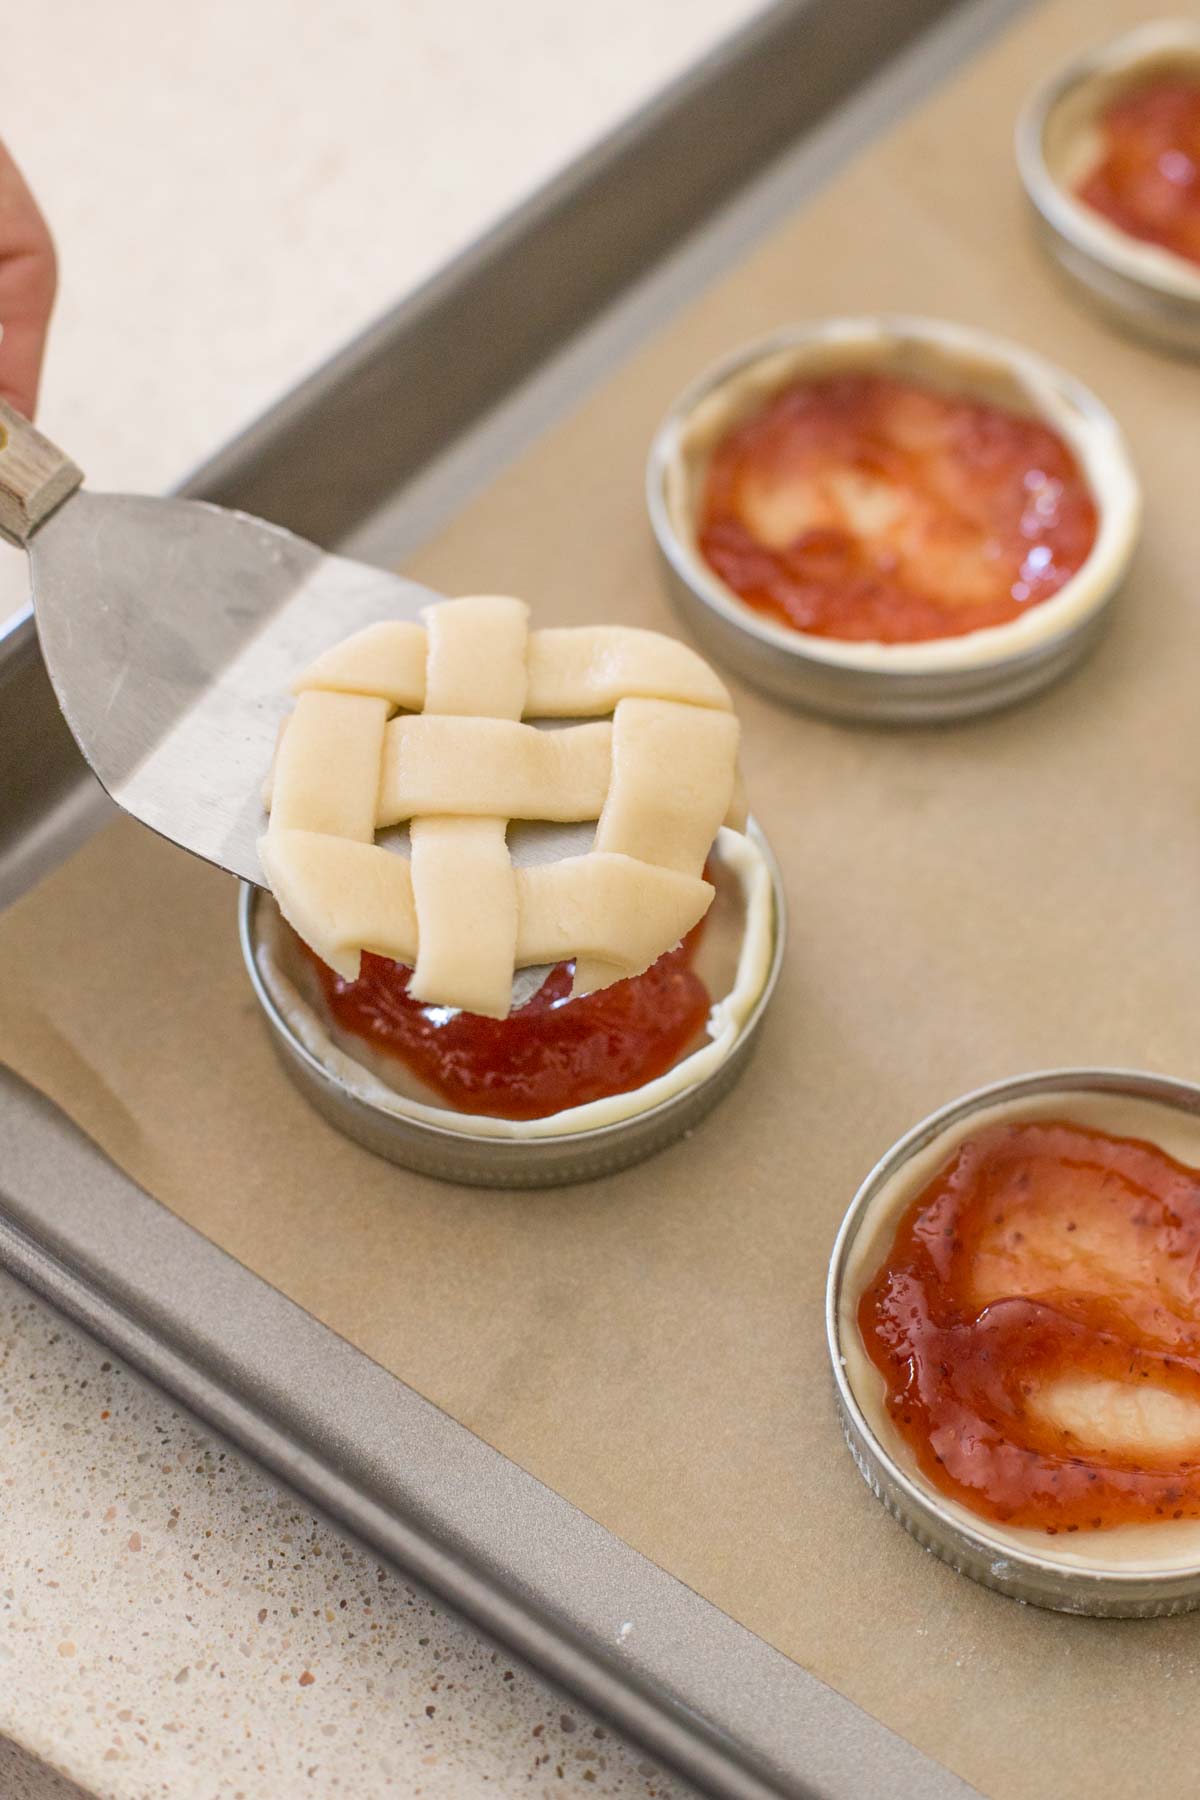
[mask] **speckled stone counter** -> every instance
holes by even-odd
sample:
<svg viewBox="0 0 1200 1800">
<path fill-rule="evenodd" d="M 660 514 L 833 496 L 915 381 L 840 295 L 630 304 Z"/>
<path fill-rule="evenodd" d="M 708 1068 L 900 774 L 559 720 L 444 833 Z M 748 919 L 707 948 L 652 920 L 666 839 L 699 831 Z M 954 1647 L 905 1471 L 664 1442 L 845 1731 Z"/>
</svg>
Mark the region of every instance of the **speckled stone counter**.
<svg viewBox="0 0 1200 1800">
<path fill-rule="evenodd" d="M 758 7 L 761 0 L 615 0 L 591 10 L 527 0 L 499 9 L 480 0 L 338 0 L 213 0 L 202 8 L 126 0 L 117 8 L 47 0 L 6 37 L 3 133 L 40 195 L 59 242 L 62 282 L 40 420 L 101 486 L 162 490 Z M 18 1286 L 0 1276 L 0 1735 L 0 1795 L 285 1799 L 298 1795 L 473 1794 L 482 1790 L 664 1795 L 683 1791 L 337 1534 Z M 0 557 L 0 620 L 25 600 L 24 562 L 15 552 Z"/>
<path fill-rule="evenodd" d="M 196 1421 L 10 1278 L 0 1274 L 0 1729 L 21 1749 L 0 1750 L 0 1791 L 6 1800 L 76 1791 L 53 1775 L 56 1769 L 90 1793 L 121 1800 L 163 1795 L 173 1800 L 264 1800 L 294 1796 L 459 1795 L 491 1786 L 502 1792 L 563 1793 L 563 1783 L 600 1795 L 677 1797 L 686 1789 L 322 1520 Z"/>
</svg>

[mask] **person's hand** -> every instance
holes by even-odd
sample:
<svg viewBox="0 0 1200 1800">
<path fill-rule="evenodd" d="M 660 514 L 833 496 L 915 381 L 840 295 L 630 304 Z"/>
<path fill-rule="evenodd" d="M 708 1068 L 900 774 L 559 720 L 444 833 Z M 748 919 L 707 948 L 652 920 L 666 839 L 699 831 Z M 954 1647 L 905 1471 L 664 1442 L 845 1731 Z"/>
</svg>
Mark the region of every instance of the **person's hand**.
<svg viewBox="0 0 1200 1800">
<path fill-rule="evenodd" d="M 56 258 L 51 234 L 16 164 L 0 142 L 0 329 L 0 395 L 28 418 L 33 417 L 48 326 L 56 291 Z"/>
</svg>

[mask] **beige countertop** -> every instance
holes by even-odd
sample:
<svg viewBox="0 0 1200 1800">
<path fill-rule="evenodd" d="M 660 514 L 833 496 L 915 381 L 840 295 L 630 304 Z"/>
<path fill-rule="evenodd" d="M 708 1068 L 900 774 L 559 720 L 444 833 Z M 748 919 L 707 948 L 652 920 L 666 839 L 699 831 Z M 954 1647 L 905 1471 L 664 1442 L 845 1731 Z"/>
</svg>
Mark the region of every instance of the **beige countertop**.
<svg viewBox="0 0 1200 1800">
<path fill-rule="evenodd" d="M 373 319 L 414 288 L 728 33 L 763 9 L 764 0 L 607 0 L 600 8 L 521 0 L 499 9 L 483 0 L 239 0 L 184 7 L 137 0 L 97 9 L 80 0 L 46 0 L 7 35 L 1 132 L 38 196 L 59 244 L 60 292 L 37 422 L 78 461 L 95 487 L 156 492 L 171 486 Z M 0 560 L 0 602 L 23 603 L 23 559 L 6 552 Z"/>
<path fill-rule="evenodd" d="M 759 0 L 610 0 L 598 9 L 522 0 L 500 10 L 479 0 L 253 0 L 183 8 L 136 0 L 105 8 L 48 0 L 6 37 L 3 134 L 41 198 L 59 242 L 63 278 L 39 420 L 102 487 L 167 488 L 346 340 L 759 6 Z M 0 1276 L 0 1790 L 8 1800 L 83 1792 L 122 1800 L 474 1794 L 482 1791 L 670 1796 L 683 1789 L 327 1525 L 7 1276 Z M 24 601 L 24 561 L 13 552 L 0 560 L 0 617 Z"/>
</svg>

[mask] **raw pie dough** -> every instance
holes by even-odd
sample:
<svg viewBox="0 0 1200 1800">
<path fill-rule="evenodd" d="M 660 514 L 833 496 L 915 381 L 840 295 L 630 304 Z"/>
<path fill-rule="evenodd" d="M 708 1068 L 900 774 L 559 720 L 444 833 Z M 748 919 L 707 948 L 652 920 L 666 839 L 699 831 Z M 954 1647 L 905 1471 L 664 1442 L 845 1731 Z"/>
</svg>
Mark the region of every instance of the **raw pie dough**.
<svg viewBox="0 0 1200 1800">
<path fill-rule="evenodd" d="M 475 596 L 428 607 L 422 624 L 389 621 L 369 627 L 323 655 L 292 684 L 298 699 L 281 735 L 269 790 L 270 824 L 258 848 L 269 883 L 286 920 L 332 969 L 353 980 L 364 948 L 413 967 L 410 992 L 423 1001 L 493 1017 L 508 1015 L 514 968 L 575 959 L 577 994 L 641 973 L 702 919 L 714 895 L 703 866 L 722 823 L 738 824 L 737 723 L 727 691 L 703 659 L 684 645 L 653 632 L 617 627 L 529 631 L 527 606 L 512 598 Z M 508 820 L 598 821 L 592 853 L 514 869 L 505 839 Z M 409 824 L 410 859 L 375 843 L 378 829 Z M 611 713 L 611 719 L 542 731 L 521 720 L 594 718 Z"/>
</svg>

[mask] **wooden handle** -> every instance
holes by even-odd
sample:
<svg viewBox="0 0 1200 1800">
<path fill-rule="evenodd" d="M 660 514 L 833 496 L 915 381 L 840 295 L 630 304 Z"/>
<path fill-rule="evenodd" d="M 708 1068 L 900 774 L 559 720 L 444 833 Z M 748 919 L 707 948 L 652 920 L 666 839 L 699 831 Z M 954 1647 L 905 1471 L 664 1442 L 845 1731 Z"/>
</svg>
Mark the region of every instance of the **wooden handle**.
<svg viewBox="0 0 1200 1800">
<path fill-rule="evenodd" d="M 26 545 L 33 532 L 82 481 L 82 471 L 10 405 L 0 399 L 0 535 L 20 546 Z"/>
</svg>

